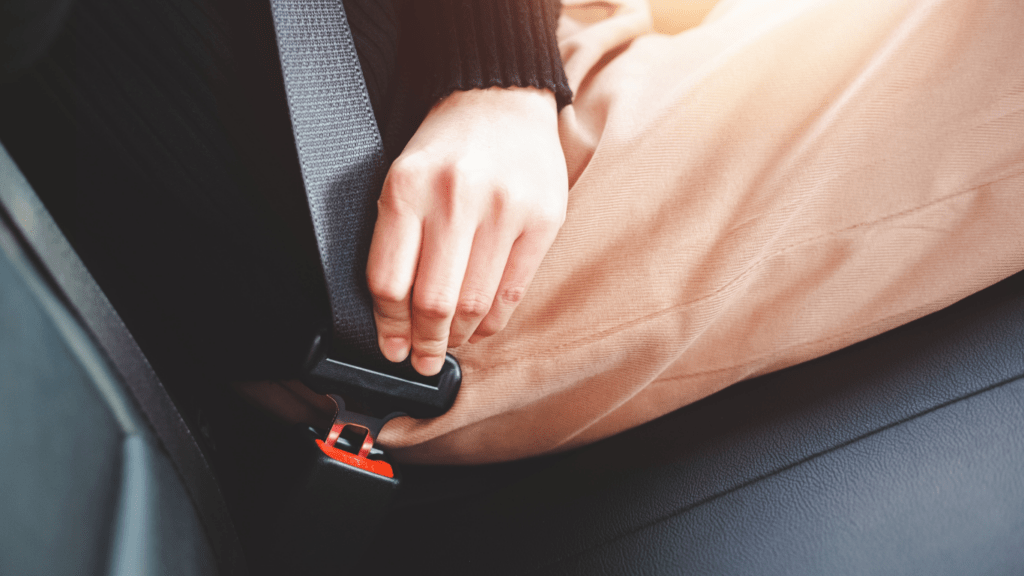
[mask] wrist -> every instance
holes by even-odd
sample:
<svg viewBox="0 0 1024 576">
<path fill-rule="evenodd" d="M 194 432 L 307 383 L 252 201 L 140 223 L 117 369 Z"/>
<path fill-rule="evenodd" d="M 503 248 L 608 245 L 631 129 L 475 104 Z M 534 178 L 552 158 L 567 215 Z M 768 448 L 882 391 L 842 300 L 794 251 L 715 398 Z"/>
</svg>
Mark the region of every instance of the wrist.
<svg viewBox="0 0 1024 576">
<path fill-rule="evenodd" d="M 457 90 L 440 100 L 431 111 L 454 106 L 478 108 L 482 110 L 490 109 L 517 114 L 541 114 L 549 116 L 557 122 L 557 103 L 555 93 L 548 89 L 528 86 L 524 87 L 515 86 L 511 87 L 503 87 L 495 86 L 481 89 Z"/>
</svg>

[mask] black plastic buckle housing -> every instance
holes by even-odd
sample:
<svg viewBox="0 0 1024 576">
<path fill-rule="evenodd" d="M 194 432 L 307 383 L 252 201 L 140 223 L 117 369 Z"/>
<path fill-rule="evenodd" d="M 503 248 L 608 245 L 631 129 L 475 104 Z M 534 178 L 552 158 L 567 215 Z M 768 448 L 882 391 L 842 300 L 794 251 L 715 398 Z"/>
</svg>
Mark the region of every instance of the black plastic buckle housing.
<svg viewBox="0 0 1024 576">
<path fill-rule="evenodd" d="M 400 477 L 397 473 L 390 477 L 378 474 L 338 461 L 317 446 L 320 433 L 306 429 L 294 429 L 291 458 L 299 464 L 292 470 L 293 480 L 284 493 L 277 521 L 268 574 L 329 574 L 346 573 L 362 560 L 364 551 L 385 517 L 400 485 Z M 342 438 L 338 445 L 339 449 L 353 453 L 359 449 Z M 384 460 L 386 456 L 375 448 L 370 458 Z"/>
</svg>

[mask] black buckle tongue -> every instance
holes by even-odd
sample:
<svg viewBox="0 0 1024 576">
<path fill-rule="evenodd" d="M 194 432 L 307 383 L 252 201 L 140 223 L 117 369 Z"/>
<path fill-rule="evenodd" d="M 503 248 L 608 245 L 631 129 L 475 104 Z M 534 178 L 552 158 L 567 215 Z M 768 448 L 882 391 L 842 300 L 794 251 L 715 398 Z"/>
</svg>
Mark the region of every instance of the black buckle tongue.
<svg viewBox="0 0 1024 576">
<path fill-rule="evenodd" d="M 461 369 L 456 359 L 448 353 L 440 373 L 431 377 L 424 377 L 417 374 L 408 366 L 397 364 L 392 366 L 401 376 L 361 367 L 327 357 L 325 339 L 318 337 L 315 342 L 306 367 L 303 382 L 316 393 L 342 396 L 348 400 L 350 410 L 346 410 L 344 400 L 339 405 L 339 412 L 360 417 L 364 415 L 383 421 L 380 426 L 395 415 L 406 415 L 416 418 L 430 418 L 442 415 L 453 405 L 461 385 Z"/>
</svg>

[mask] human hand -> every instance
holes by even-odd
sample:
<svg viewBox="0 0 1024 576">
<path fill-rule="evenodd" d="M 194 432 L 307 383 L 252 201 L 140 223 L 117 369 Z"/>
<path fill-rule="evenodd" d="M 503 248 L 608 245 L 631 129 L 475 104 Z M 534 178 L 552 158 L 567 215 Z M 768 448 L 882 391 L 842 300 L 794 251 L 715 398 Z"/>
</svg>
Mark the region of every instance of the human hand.
<svg viewBox="0 0 1024 576">
<path fill-rule="evenodd" d="M 501 331 L 521 299 L 564 220 L 568 193 L 567 170 L 558 134 L 556 101 L 552 92 L 534 88 L 493 88 L 454 92 L 434 106 L 390 170 L 384 184 L 366 273 L 373 298 L 379 345 L 385 357 L 397 363 L 411 354 L 413 367 L 421 374 L 432 375 L 440 371 L 447 348 L 478 340 Z"/>
</svg>

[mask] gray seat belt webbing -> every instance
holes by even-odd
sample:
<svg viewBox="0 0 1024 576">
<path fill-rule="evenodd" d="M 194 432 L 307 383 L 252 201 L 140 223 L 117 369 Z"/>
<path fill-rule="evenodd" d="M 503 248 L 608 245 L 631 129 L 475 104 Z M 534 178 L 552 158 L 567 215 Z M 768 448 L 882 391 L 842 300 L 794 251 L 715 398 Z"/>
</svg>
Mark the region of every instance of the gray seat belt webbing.
<svg viewBox="0 0 1024 576">
<path fill-rule="evenodd" d="M 383 148 L 357 54 L 341 0 L 271 0 L 274 24 L 295 140 L 329 296 L 333 319 L 332 358 L 358 357 L 360 364 L 385 362 L 377 345 L 371 298 L 365 281 L 365 268 L 376 217 L 376 205 L 383 174 Z"/>
</svg>

